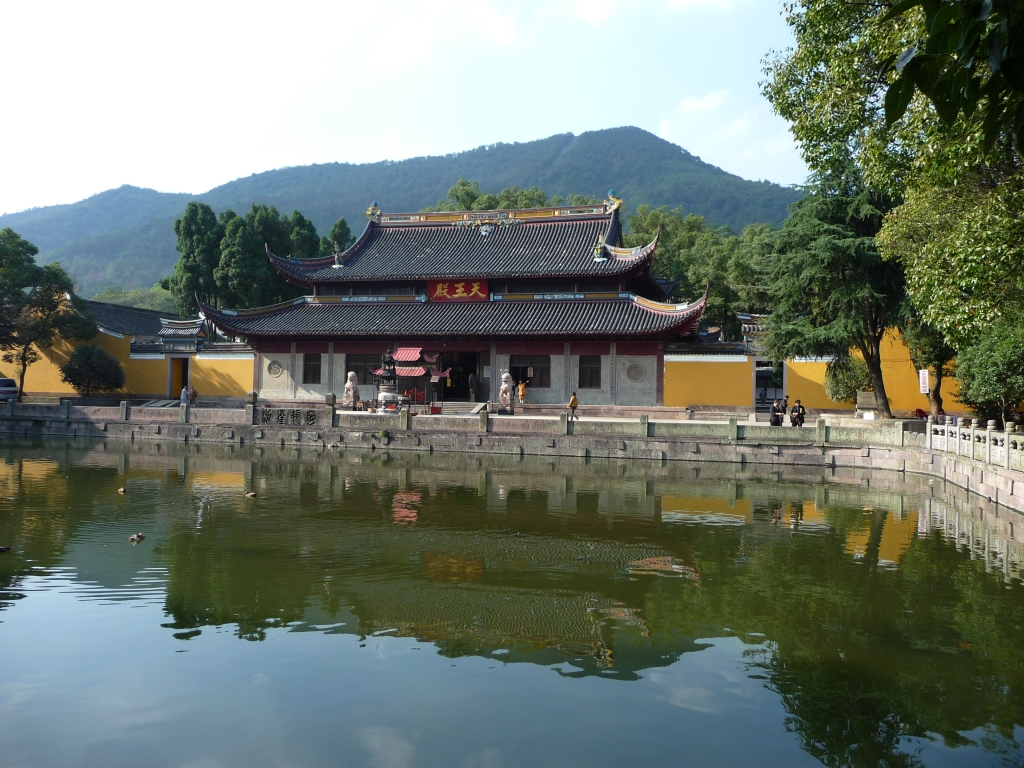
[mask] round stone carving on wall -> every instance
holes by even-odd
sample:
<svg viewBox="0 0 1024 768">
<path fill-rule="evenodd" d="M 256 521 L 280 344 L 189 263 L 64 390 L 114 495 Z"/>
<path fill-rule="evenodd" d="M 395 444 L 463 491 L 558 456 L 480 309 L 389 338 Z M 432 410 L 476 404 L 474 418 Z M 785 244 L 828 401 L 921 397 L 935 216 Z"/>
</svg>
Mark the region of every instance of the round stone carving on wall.
<svg viewBox="0 0 1024 768">
<path fill-rule="evenodd" d="M 268 366 L 267 371 L 268 375 L 274 378 L 281 376 L 283 374 L 284 370 L 283 366 L 277 361 L 271 361 Z"/>
<path fill-rule="evenodd" d="M 634 363 L 629 365 L 626 371 L 626 376 L 631 382 L 638 383 L 642 382 L 646 377 L 646 369 L 642 364 Z"/>
</svg>

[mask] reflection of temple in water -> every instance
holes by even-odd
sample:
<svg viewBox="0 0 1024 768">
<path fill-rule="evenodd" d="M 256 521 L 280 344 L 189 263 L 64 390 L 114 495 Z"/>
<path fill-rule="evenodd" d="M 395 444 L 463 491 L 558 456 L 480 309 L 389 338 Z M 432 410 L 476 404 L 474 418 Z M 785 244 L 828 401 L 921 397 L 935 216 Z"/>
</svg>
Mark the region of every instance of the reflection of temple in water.
<svg viewBox="0 0 1024 768">
<path fill-rule="evenodd" d="M 915 540 L 938 531 L 1009 579 L 1022 577 L 1024 533 L 1013 514 L 924 478 L 894 473 L 822 474 L 793 466 L 770 474 L 738 465 L 552 460 L 537 457 L 367 453 L 149 444 L 127 447 L 112 444 L 87 447 L 33 449 L 0 461 L 0 496 L 24 500 L 21 516 L 0 519 L 0 534 L 45 565 L 73 564 L 78 581 L 123 597 L 160 598 L 169 616 L 167 627 L 185 639 L 212 625 L 237 624 L 239 636 L 258 640 L 271 628 L 417 637 L 449 655 L 490 654 L 509 662 L 566 663 L 583 673 L 611 674 L 630 679 L 642 669 L 666 665 L 725 628 L 716 625 L 707 598 L 742 558 L 755 558 L 760 547 L 797 535 L 841 537 L 836 554 L 880 568 L 895 568 Z M 101 548 L 112 519 L 109 509 L 144 520 L 153 545 L 114 559 Z M 114 492 L 120 484 L 129 484 L 131 506 Z M 256 502 L 242 496 L 248 487 L 258 491 Z M 39 514 L 63 506 L 77 511 Z M 17 584 L 17 573 L 0 585 Z"/>
</svg>

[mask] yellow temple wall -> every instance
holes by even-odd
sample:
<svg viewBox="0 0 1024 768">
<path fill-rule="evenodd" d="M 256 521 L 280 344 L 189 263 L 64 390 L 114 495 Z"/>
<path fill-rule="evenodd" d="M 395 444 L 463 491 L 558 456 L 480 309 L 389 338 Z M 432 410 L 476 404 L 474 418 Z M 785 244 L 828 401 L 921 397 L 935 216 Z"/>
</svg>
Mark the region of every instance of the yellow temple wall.
<svg viewBox="0 0 1024 768">
<path fill-rule="evenodd" d="M 718 359 L 711 355 L 701 356 L 666 355 L 663 402 L 664 406 L 683 407 L 694 405 L 736 406 L 751 406 L 753 398 L 753 356 L 722 356 Z"/>
<path fill-rule="evenodd" d="M 221 357 L 206 356 L 201 354 L 190 358 L 190 376 L 191 386 L 195 388 L 200 396 L 216 395 L 223 396 L 243 397 L 253 389 L 253 356 Z"/>
</svg>

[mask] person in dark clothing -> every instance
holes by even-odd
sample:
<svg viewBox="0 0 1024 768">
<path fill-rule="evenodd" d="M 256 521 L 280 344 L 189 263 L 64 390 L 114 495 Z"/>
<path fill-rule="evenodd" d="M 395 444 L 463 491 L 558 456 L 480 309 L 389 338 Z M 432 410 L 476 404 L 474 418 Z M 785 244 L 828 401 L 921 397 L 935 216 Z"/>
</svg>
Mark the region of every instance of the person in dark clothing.
<svg viewBox="0 0 1024 768">
<path fill-rule="evenodd" d="M 782 419 L 785 413 L 785 410 L 778 399 L 775 399 L 770 410 L 770 426 L 782 426 Z"/>
<path fill-rule="evenodd" d="M 791 421 L 791 425 L 795 427 L 803 427 L 806 415 L 806 410 L 802 405 L 799 399 L 795 401 L 795 402 L 790 415 Z"/>
</svg>

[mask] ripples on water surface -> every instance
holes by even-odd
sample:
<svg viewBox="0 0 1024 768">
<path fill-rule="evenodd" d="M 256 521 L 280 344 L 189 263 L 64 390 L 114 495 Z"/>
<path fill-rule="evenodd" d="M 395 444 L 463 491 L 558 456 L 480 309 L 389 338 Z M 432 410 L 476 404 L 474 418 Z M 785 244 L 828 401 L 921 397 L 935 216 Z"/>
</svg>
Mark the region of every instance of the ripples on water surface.
<svg viewBox="0 0 1024 768">
<path fill-rule="evenodd" d="M 777 474 L 729 465 L 581 462 L 466 455 L 446 456 L 271 450 L 262 455 L 231 448 L 73 443 L 0 448 L 0 544 L 14 547 L 0 558 L 0 766 L 303 766 L 422 767 L 764 765 L 893 766 L 1020 766 L 1024 697 L 1024 610 L 1017 515 L 923 478 L 881 473 L 823 478 L 794 467 Z M 142 531 L 147 538 L 133 547 L 127 536 Z"/>
</svg>

